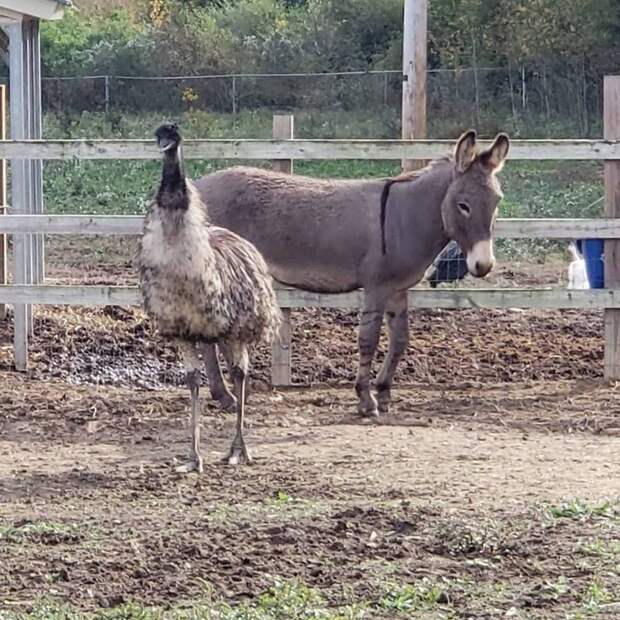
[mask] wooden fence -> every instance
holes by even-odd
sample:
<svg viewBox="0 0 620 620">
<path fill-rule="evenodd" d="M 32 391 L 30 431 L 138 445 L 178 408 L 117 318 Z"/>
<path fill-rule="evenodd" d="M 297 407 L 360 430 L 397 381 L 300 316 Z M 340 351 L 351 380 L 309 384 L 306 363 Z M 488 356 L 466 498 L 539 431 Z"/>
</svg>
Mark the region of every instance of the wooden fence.
<svg viewBox="0 0 620 620">
<path fill-rule="evenodd" d="M 614 175 L 620 175 L 620 129 L 616 134 L 609 128 L 616 120 L 606 116 L 606 140 L 562 140 L 512 141 L 510 159 L 604 160 L 606 169 L 606 219 L 499 219 L 496 229 L 496 238 L 601 238 L 606 240 L 606 289 L 591 290 L 541 289 L 464 289 L 436 290 L 414 289 L 408 294 L 412 308 L 572 308 L 605 310 L 605 377 L 620 379 L 620 257 L 620 194 Z M 274 159 L 274 167 L 291 172 L 293 159 L 429 159 L 443 155 L 453 146 L 453 141 L 319 140 L 296 140 L 292 138 L 292 117 L 274 117 L 274 140 L 186 140 L 184 150 L 185 157 L 196 159 Z M 24 141 L 0 142 L 0 158 L 25 159 L 158 159 L 160 155 L 151 140 L 109 141 L 71 140 L 67 141 Z M 37 285 L 14 278 L 12 285 L 0 285 L 0 303 L 12 304 L 25 313 L 30 304 L 120 305 L 132 305 L 138 302 L 137 288 L 131 287 L 99 286 L 53 286 Z M 97 216 L 12 214 L 0 217 L 0 233 L 26 237 L 32 234 L 56 234 L 135 235 L 140 233 L 143 218 L 136 216 Z M 338 295 L 324 295 L 286 288 L 278 288 L 278 300 L 286 314 L 281 341 L 273 350 L 272 380 L 277 386 L 291 383 L 291 346 L 290 309 L 306 307 L 360 308 L 361 292 Z M 21 329 L 15 329 L 15 366 L 22 371 L 27 367 L 28 334 L 27 321 L 20 321 Z M 620 78 L 608 78 L 605 83 L 606 105 L 612 93 L 618 92 L 618 110 L 620 114 Z M 15 274 L 28 272 L 21 265 L 15 265 Z M 22 254 L 16 254 L 15 261 L 20 261 Z"/>
</svg>

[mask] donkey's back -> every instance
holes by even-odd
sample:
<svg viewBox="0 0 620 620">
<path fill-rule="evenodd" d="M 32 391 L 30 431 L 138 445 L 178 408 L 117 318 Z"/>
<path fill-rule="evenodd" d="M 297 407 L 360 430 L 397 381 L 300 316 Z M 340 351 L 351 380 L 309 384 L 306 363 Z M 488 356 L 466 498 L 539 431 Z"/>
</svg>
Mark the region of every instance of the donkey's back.
<svg viewBox="0 0 620 620">
<path fill-rule="evenodd" d="M 375 180 L 324 180 L 246 167 L 235 167 L 208 175 L 197 181 L 196 185 L 208 209 L 210 221 L 215 225 L 230 229 L 253 243 L 264 256 L 274 277 L 281 282 L 308 290 L 323 292 L 342 292 L 363 286 L 361 272 L 371 253 L 379 252 L 379 206 L 383 182 Z"/>
</svg>

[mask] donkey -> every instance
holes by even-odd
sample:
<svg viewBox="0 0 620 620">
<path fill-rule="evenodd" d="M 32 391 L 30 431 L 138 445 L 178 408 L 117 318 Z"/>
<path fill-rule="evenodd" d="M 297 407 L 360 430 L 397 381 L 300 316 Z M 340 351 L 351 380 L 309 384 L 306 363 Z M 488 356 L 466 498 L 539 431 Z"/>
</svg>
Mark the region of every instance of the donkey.
<svg viewBox="0 0 620 620">
<path fill-rule="evenodd" d="M 408 319 L 407 290 L 421 280 L 431 263 L 451 239 L 457 242 L 466 258 L 467 268 L 473 276 L 484 277 L 494 266 L 492 233 L 498 205 L 502 196 L 496 174 L 502 168 L 509 149 L 509 137 L 499 133 L 491 147 L 481 152 L 476 148 L 476 133 L 471 129 L 458 139 L 453 156 L 436 160 L 424 169 L 390 179 L 344 180 L 323 180 L 243 167 L 237 167 L 213 173 L 198 180 L 196 184 L 214 225 L 230 229 L 254 244 L 264 256 L 273 277 L 282 284 L 317 293 L 342 293 L 364 288 L 364 299 L 358 338 L 359 362 L 355 387 L 358 397 L 358 414 L 376 416 L 389 411 L 393 376 L 408 344 Z M 212 396 L 226 408 L 235 407 L 234 398 L 224 383 L 214 345 L 205 350 L 205 362 Z M 376 398 L 371 391 L 371 366 L 378 344 L 384 316 L 387 320 L 389 339 L 388 352 L 375 382 Z"/>
</svg>

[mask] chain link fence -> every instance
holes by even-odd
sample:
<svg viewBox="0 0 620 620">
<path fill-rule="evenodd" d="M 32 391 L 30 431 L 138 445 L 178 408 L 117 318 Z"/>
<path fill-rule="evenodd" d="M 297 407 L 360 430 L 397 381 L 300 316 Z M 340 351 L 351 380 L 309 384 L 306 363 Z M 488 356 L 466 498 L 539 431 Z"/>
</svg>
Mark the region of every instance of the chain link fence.
<svg viewBox="0 0 620 620">
<path fill-rule="evenodd" d="M 237 114 L 249 110 L 330 111 L 355 111 L 386 114 L 388 137 L 398 136 L 402 82 L 402 72 L 377 70 L 315 73 L 199 75 L 155 77 L 145 76 L 101 75 L 74 77 L 47 77 L 43 79 L 43 106 L 45 112 L 73 116 L 86 112 L 126 113 L 157 112 L 177 114 L 190 110 Z M 459 127 L 468 122 L 489 132 L 511 123 L 512 132 L 533 123 L 537 123 L 575 137 L 593 135 L 600 129 L 602 76 L 595 70 L 569 66 L 539 68 L 523 66 L 512 69 L 490 67 L 429 70 L 427 84 L 428 112 L 430 128 L 458 120 Z"/>
</svg>

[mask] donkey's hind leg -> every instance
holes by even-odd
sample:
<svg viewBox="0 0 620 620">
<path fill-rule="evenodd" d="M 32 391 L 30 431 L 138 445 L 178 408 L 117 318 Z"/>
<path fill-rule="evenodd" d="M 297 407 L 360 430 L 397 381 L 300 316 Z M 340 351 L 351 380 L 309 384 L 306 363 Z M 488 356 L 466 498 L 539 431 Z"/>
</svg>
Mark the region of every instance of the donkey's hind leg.
<svg viewBox="0 0 620 620">
<path fill-rule="evenodd" d="M 366 291 L 364 299 L 364 306 L 361 317 L 358 336 L 359 356 L 359 363 L 355 388 L 359 399 L 358 404 L 358 414 L 366 416 L 378 416 L 377 402 L 370 390 L 370 376 L 372 363 L 379 341 L 385 303 L 383 299 Z"/>
<path fill-rule="evenodd" d="M 390 298 L 386 305 L 386 313 L 389 336 L 389 348 L 383 364 L 376 380 L 377 396 L 379 412 L 386 414 L 389 410 L 391 395 L 391 385 L 399 362 L 406 350 L 409 341 L 408 310 L 407 291 L 399 291 Z"/>
<path fill-rule="evenodd" d="M 201 345 L 203 359 L 208 379 L 209 387 L 213 399 L 218 401 L 223 409 L 227 411 L 236 411 L 236 399 L 227 387 L 223 377 L 217 353 L 216 345 L 205 343 Z"/>
</svg>

